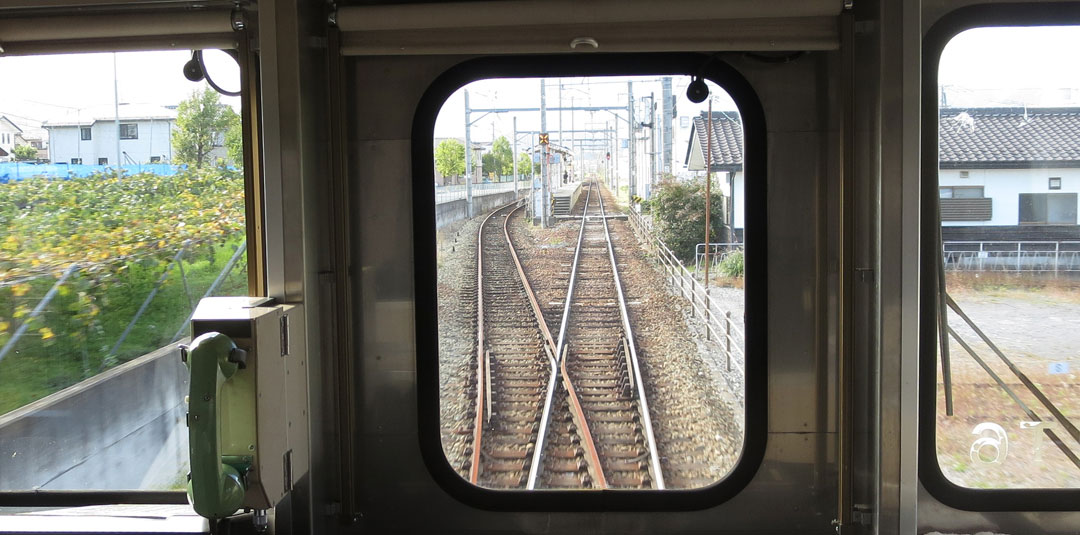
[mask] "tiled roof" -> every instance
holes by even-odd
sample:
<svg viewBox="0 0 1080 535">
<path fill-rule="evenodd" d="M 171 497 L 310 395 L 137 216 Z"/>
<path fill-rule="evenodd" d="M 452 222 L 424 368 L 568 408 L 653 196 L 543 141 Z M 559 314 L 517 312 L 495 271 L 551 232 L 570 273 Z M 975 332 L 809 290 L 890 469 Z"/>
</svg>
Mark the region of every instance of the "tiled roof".
<svg viewBox="0 0 1080 535">
<path fill-rule="evenodd" d="M 712 170 L 741 170 L 743 161 L 743 138 L 740 117 L 738 112 L 728 111 L 714 111 L 710 122 L 712 129 L 711 146 Z M 707 112 L 703 112 L 700 116 L 694 118 L 694 134 L 697 138 L 697 142 L 704 150 L 707 132 L 705 126 Z M 707 157 L 707 151 L 703 150 L 702 155 L 703 159 Z"/>
<path fill-rule="evenodd" d="M 44 122 L 42 126 L 46 128 L 69 126 L 88 126 L 98 121 L 106 122 L 116 120 L 119 113 L 119 120 L 175 120 L 177 116 L 177 110 L 160 106 L 147 104 L 132 104 L 122 103 L 117 106 L 111 105 L 69 110 Z"/>
<path fill-rule="evenodd" d="M 1017 168 L 1051 165 L 1073 167 L 1080 167 L 1080 108 L 948 108 L 940 110 L 939 131 L 939 156 L 941 168 Z"/>
</svg>

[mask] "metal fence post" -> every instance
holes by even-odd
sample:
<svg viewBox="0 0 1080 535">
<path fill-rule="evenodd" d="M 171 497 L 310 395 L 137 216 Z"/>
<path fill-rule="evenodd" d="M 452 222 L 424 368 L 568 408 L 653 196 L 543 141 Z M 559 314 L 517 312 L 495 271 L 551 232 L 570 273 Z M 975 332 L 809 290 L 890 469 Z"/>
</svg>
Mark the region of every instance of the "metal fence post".
<svg viewBox="0 0 1080 535">
<path fill-rule="evenodd" d="M 731 371 L 731 311 L 725 311 L 725 352 L 727 360 L 727 370 Z"/>
</svg>

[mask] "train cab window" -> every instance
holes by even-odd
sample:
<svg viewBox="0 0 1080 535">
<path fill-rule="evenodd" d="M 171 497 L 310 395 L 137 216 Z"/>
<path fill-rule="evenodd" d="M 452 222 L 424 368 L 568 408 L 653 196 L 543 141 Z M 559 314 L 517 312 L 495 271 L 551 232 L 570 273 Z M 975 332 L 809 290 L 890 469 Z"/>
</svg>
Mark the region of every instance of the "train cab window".
<svg viewBox="0 0 1080 535">
<path fill-rule="evenodd" d="M 187 340 L 192 309 L 204 296 L 249 295 L 243 154 L 239 98 L 223 96 L 203 83 L 188 82 L 182 71 L 190 51 L 165 51 L 0 57 L 0 126 L 16 125 L 23 138 L 41 142 L 34 157 L 0 162 L 0 494 L 57 491 L 183 491 L 189 469 L 184 397 L 187 392 L 187 374 L 177 346 Z M 219 84 L 240 77 L 235 62 L 232 71 L 215 72 Z M 212 137 L 224 133 L 225 147 L 212 147 Z"/>
<path fill-rule="evenodd" d="M 1040 495 L 1032 491 L 1080 489 L 1080 280 L 1080 227 L 1076 218 L 1080 176 L 1080 69 L 1074 58 L 1080 43 L 1080 26 L 967 28 L 944 42 L 936 72 L 936 88 L 927 88 L 924 120 L 937 121 L 935 140 L 923 140 L 932 160 L 924 161 L 924 280 L 941 282 L 923 293 L 923 401 L 924 481 L 945 502 L 963 507 L 995 507 L 982 489 L 1024 489 L 1016 494 L 995 494 L 1002 508 L 1045 508 L 1065 495 Z M 971 170 L 967 178 L 959 178 L 958 169 Z M 1051 188 L 1059 191 L 1047 193 L 1047 176 L 1052 176 Z"/>
<path fill-rule="evenodd" d="M 498 490 L 701 489 L 725 479 L 744 455 L 746 336 L 744 287 L 754 282 L 744 263 L 747 211 L 744 165 L 743 115 L 723 88 L 708 82 L 710 98 L 696 103 L 686 98 L 690 75 L 482 79 L 460 87 L 444 101 L 429 142 L 434 173 L 416 193 L 434 200 L 437 261 L 439 420 L 442 454 L 459 477 L 479 487 Z"/>
</svg>

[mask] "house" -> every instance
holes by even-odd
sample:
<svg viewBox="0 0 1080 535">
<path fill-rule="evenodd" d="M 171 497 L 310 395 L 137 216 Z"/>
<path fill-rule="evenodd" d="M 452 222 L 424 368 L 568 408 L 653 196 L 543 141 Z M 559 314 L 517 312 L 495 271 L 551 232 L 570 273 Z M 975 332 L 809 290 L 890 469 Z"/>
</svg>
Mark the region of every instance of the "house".
<svg viewBox="0 0 1080 535">
<path fill-rule="evenodd" d="M 943 240 L 947 242 L 964 241 L 1055 241 L 1080 240 L 1080 227 L 1077 214 L 1080 191 L 1080 107 L 1063 108 L 941 108 L 939 124 L 939 191 Z M 740 237 L 743 224 L 742 136 L 738 113 L 733 112 L 712 112 L 712 173 L 724 196 L 733 202 L 729 223 Z M 705 112 L 694 118 L 686 155 L 687 170 L 704 171 L 706 155 Z"/>
<path fill-rule="evenodd" d="M 120 164 L 168 163 L 172 161 L 172 133 L 175 127 L 177 113 L 175 109 L 152 105 L 138 104 L 121 104 L 117 107 L 109 106 L 74 110 L 68 114 L 48 120 L 42 126 L 48 133 L 48 144 L 52 161 L 56 163 L 115 165 L 118 154 L 121 160 Z"/>
<path fill-rule="evenodd" d="M 22 132 L 22 129 L 6 116 L 0 116 L 0 162 L 11 161 L 14 159 L 13 152 L 14 147 L 18 144 L 18 138 Z"/>
<path fill-rule="evenodd" d="M 1080 239 L 1077 215 L 1080 189 L 1080 107 L 1064 108 L 942 108 L 939 122 L 939 190 L 943 240 L 948 241 L 1011 241 L 1022 240 L 1055 241 Z"/>
<path fill-rule="evenodd" d="M 740 115 L 737 111 L 713 111 L 711 125 L 711 137 L 706 126 L 707 111 L 692 119 L 688 144 L 684 163 L 689 171 L 704 172 L 706 158 L 711 157 L 710 170 L 713 174 L 713 187 L 717 187 L 725 202 L 721 210 L 725 228 L 730 229 L 731 234 L 723 239 L 729 242 L 741 242 L 744 225 L 744 216 L 743 139 Z M 707 150 L 706 139 L 710 141 L 711 151 Z"/>
</svg>

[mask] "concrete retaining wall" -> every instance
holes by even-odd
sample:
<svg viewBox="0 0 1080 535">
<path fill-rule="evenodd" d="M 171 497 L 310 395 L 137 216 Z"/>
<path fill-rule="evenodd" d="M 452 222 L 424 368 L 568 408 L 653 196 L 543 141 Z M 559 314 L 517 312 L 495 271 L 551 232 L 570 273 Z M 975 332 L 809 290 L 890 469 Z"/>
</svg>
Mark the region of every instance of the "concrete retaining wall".
<svg viewBox="0 0 1080 535">
<path fill-rule="evenodd" d="M 182 489 L 188 470 L 188 447 L 184 400 L 188 387 L 188 372 L 180 359 L 177 345 L 171 345 L 110 370 L 0 417 L 0 491 L 49 490 L 81 490 Z"/>
<path fill-rule="evenodd" d="M 436 204 L 436 230 L 448 224 L 468 218 L 467 205 L 465 199 L 460 199 Z M 473 197 L 474 215 L 480 214 L 510 203 L 516 199 L 513 191 L 504 192 Z"/>
</svg>

